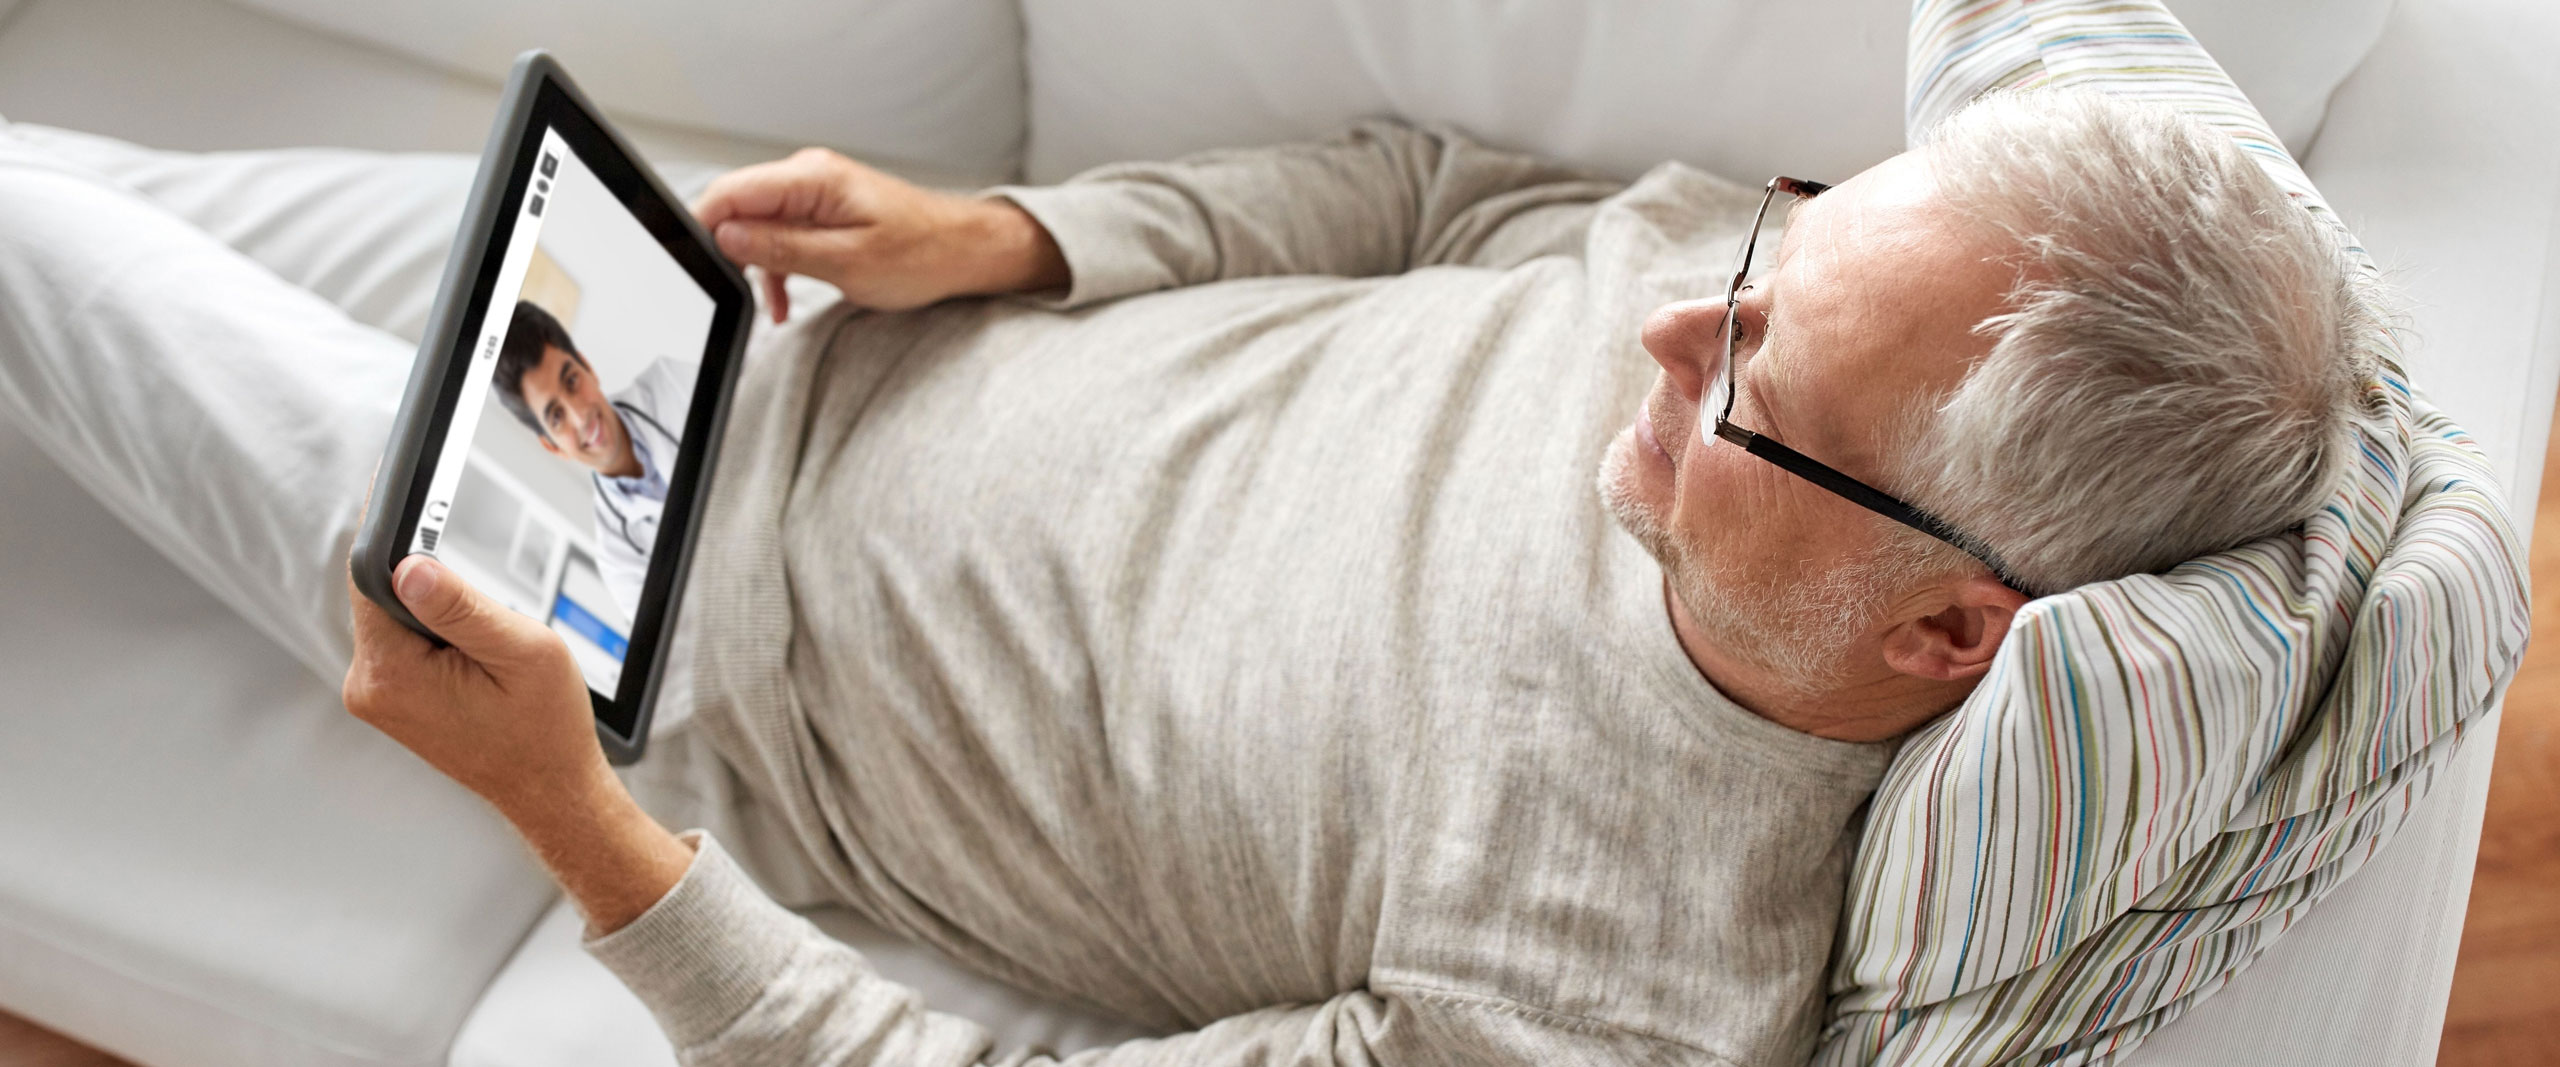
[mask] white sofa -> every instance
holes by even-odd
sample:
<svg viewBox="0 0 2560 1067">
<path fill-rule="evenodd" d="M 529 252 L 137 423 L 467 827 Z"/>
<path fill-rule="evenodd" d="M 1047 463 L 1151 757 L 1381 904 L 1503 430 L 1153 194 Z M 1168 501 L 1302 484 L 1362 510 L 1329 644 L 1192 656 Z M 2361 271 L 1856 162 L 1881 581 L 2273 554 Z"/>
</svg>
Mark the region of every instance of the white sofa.
<svg viewBox="0 0 2560 1067">
<path fill-rule="evenodd" d="M 1321 6 L 1182 0 L 779 0 L 727 5 L 592 0 L 525 12 L 502 0 L 0 0 L 0 115 L 176 149 L 318 144 L 476 152 L 506 58 L 522 46 L 552 46 L 658 159 L 740 164 L 821 142 L 948 184 L 1055 178 L 1087 163 L 1320 133 L 1365 112 L 1454 121 L 1493 141 L 1540 149 L 1624 173 L 1675 156 L 1751 182 L 1776 172 L 1845 177 L 1899 145 L 1900 1 L 1486 4 L 1464 0 L 1353 0 Z M 575 949 L 575 922 L 494 817 L 338 710 L 334 685 L 303 669 L 133 536 L 4 423 L 0 427 L 0 1006 L 147 1065 L 658 1064 L 671 1058 L 636 1004 Z M 2270 117 L 2411 298 L 2418 380 L 2477 434 L 2515 501 L 2535 498 L 2560 362 L 2560 10 L 2542 0 L 2193 0 L 2175 5 Z M 2238 980 L 2135 1053 L 2134 1063 L 2405 1064 L 2432 1062 L 2477 840 L 2493 726 L 2398 841 Z M 1114 1040 L 1127 1030 L 1018 996 L 834 915 L 820 917 L 934 998 L 994 1023 L 1004 1035 L 1071 1048 Z"/>
</svg>

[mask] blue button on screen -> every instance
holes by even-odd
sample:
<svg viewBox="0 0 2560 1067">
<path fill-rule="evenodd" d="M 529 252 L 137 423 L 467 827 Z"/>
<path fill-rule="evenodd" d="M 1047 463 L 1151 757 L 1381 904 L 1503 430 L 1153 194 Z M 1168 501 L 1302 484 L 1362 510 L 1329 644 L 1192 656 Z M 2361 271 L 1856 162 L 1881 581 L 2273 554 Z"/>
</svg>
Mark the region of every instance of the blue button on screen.
<svg viewBox="0 0 2560 1067">
<path fill-rule="evenodd" d="M 625 660 L 628 647 L 627 637 L 614 630 L 578 603 L 564 594 L 555 599 L 553 618 L 564 624 L 573 632 L 585 637 L 618 661 Z"/>
</svg>

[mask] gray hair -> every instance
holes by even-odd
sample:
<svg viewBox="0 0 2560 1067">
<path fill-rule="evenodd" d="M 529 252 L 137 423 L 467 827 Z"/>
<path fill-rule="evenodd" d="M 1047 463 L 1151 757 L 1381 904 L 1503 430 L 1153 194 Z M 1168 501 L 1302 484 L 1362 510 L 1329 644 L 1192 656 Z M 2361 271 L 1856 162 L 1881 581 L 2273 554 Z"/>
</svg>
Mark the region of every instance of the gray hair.
<svg viewBox="0 0 2560 1067">
<path fill-rule="evenodd" d="M 2337 231 L 2299 206 L 2226 134 L 2169 108 L 2092 91 L 2038 90 L 1988 95 L 1939 124 L 1923 149 L 1943 193 L 1956 208 L 2012 242 L 2020 275 L 2003 312 L 1976 327 L 1994 346 L 1953 391 L 1915 407 L 1899 481 L 1923 505 L 2000 555 L 2016 579 L 2040 593 L 2156 570 L 2293 527 L 2325 504 L 2346 470 L 2385 318 L 2373 282 L 2347 258 Z"/>
</svg>

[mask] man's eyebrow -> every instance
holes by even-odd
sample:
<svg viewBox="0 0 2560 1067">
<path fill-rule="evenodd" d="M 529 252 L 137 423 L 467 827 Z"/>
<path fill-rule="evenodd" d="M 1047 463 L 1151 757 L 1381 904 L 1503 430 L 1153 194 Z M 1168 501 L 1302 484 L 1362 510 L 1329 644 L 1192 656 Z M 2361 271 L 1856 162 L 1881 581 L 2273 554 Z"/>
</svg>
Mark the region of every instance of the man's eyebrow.
<svg viewBox="0 0 2560 1067">
<path fill-rule="evenodd" d="M 1764 302 L 1759 343 L 1754 346 L 1756 355 L 1773 352 L 1772 343 L 1785 334 L 1785 305 L 1780 299 L 1781 293 L 1775 284 L 1777 269 L 1786 261 L 1799 228 L 1797 224 L 1808 201 L 1798 201 L 1787 216 L 1770 266 L 1758 283 L 1763 293 Z M 1787 377 L 1794 361 L 1782 358 L 1763 370 L 1782 380 Z"/>
<path fill-rule="evenodd" d="M 1784 262 L 1800 227 L 1796 224 L 1799 217 L 1810 204 L 1810 199 L 1797 202 L 1789 207 L 1782 221 L 1779 241 L 1773 249 L 1772 269 Z"/>
<path fill-rule="evenodd" d="M 1788 377 L 1793 364 L 1783 349 L 1776 346 L 1779 341 L 1790 336 L 1790 332 L 1784 328 L 1788 320 L 1783 317 L 1784 308 L 1773 286 L 1768 291 L 1760 329 L 1761 335 L 1755 349 L 1754 363 L 1762 362 L 1756 356 L 1774 354 L 1779 357 L 1763 369 L 1762 373 L 1781 381 Z"/>
<path fill-rule="evenodd" d="M 1757 375 L 1743 375 L 1736 388 L 1751 397 L 1757 424 L 1753 429 L 1774 439 L 1780 435 L 1783 420 L 1777 419 L 1772 400 L 1773 393 L 1765 373 Z"/>
</svg>

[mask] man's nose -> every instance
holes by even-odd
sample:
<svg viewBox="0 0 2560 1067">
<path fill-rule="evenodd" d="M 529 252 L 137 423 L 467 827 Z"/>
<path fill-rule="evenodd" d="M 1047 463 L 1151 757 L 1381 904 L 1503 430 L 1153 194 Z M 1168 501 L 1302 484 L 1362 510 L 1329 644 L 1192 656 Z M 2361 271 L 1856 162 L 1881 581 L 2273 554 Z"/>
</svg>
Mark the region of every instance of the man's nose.
<svg viewBox="0 0 2560 1067">
<path fill-rule="evenodd" d="M 1702 396 L 1708 373 L 1723 356 L 1722 332 L 1726 310 L 1722 297 L 1675 302 L 1660 307 L 1649 316 L 1640 334 L 1643 345 L 1684 395 L 1694 399 Z"/>
</svg>

